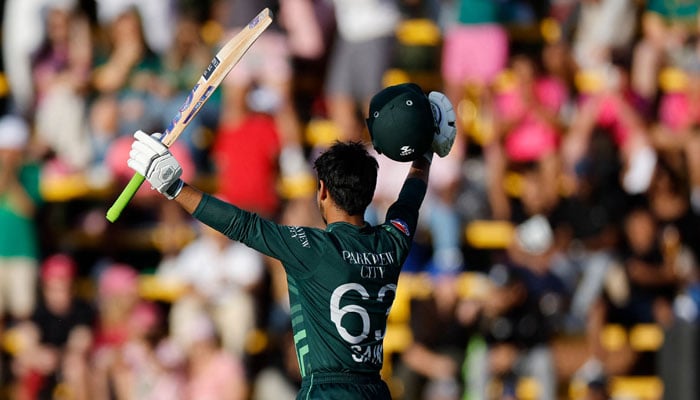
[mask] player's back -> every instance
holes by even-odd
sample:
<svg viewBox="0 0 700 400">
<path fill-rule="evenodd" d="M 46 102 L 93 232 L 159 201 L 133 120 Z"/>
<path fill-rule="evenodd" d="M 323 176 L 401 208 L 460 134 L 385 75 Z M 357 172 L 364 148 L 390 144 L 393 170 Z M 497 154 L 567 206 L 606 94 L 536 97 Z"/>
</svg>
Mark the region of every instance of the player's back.
<svg viewBox="0 0 700 400">
<path fill-rule="evenodd" d="M 325 231 L 315 230 L 307 231 L 312 246 L 320 246 L 324 249 L 319 259 L 307 261 L 319 265 L 307 275 L 288 274 L 291 308 L 291 317 L 302 376 L 309 379 L 331 374 L 338 384 L 336 374 L 352 373 L 357 380 L 364 376 L 370 379 L 378 378 L 383 362 L 383 339 L 386 328 L 386 319 L 394 299 L 400 269 L 408 250 L 407 242 L 401 238 L 400 234 L 384 226 L 374 227 L 367 225 L 360 227 L 345 223 L 329 224 Z"/>
</svg>

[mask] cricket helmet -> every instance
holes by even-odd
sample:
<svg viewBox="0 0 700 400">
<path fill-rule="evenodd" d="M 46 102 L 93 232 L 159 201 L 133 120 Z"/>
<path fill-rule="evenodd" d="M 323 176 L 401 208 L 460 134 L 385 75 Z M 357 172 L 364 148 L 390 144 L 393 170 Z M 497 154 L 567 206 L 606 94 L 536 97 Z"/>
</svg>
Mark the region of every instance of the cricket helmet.
<svg viewBox="0 0 700 400">
<path fill-rule="evenodd" d="M 371 100 L 369 108 L 369 116 L 366 121 L 373 146 L 378 153 L 383 154 L 393 160 L 401 162 L 412 161 L 420 157 L 430 149 L 436 128 L 429 99 L 418 85 L 414 83 L 404 83 L 385 88 L 376 94 Z"/>
</svg>

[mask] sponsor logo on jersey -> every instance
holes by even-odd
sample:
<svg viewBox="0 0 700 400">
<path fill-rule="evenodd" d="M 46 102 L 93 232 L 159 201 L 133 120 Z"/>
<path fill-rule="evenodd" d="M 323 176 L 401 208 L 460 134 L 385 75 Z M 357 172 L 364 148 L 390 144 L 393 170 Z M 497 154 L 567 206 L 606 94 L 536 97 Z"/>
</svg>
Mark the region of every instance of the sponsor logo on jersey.
<svg viewBox="0 0 700 400">
<path fill-rule="evenodd" d="M 402 220 L 398 219 L 394 219 L 390 221 L 391 224 L 402 232 L 407 236 L 410 236 L 410 231 L 408 226 L 407 223 Z"/>
</svg>

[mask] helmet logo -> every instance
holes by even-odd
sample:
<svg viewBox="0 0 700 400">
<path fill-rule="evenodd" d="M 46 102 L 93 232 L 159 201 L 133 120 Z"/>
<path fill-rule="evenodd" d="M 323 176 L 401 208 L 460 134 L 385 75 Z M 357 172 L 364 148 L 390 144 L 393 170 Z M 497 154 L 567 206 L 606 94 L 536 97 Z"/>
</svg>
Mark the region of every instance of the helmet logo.
<svg viewBox="0 0 700 400">
<path fill-rule="evenodd" d="M 413 147 L 405 145 L 407 146 L 402 146 L 400 149 L 400 155 L 403 156 L 407 156 L 413 154 L 415 151 Z"/>
</svg>

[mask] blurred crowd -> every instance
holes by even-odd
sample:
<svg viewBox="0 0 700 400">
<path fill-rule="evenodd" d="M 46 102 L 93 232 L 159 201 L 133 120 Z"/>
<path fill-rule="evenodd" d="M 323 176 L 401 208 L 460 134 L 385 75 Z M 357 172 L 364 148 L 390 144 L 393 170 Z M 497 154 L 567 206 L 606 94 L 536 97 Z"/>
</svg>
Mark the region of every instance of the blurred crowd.
<svg viewBox="0 0 700 400">
<path fill-rule="evenodd" d="M 202 225 L 144 184 L 118 221 L 109 225 L 103 215 L 133 173 L 126 165 L 133 131 L 161 132 L 168 127 L 217 50 L 266 6 L 276 19 L 222 83 L 171 149 L 183 166 L 184 179 L 239 206 L 284 224 L 322 226 L 316 210 L 312 159 L 334 139 L 370 141 L 364 123 L 370 97 L 384 86 L 410 80 L 448 95 L 457 110 L 458 137 L 450 156 L 435 159 L 414 247 L 404 270 L 409 311 L 404 317 L 410 340 L 385 343 L 386 378 L 396 399 L 570 399 L 572 381 L 582 384 L 581 399 L 615 398 L 610 383 L 615 376 L 668 376 L 661 345 L 652 353 L 612 350 L 604 334 L 608 326 L 653 326 L 668 337 L 678 334 L 669 366 L 696 370 L 696 329 L 700 317 L 700 34 L 700 1 L 686 0 L 35 0 L 3 0 L 2 5 L 2 78 L 0 84 L 0 326 L 2 398 L 22 399 L 293 399 L 300 383 L 282 266 Z M 378 155 L 380 169 L 376 197 L 365 219 L 380 223 L 409 166 Z M 666 398 L 697 398 L 696 377 L 665 382 Z M 526 379 L 536 387 L 525 394 Z"/>
</svg>

